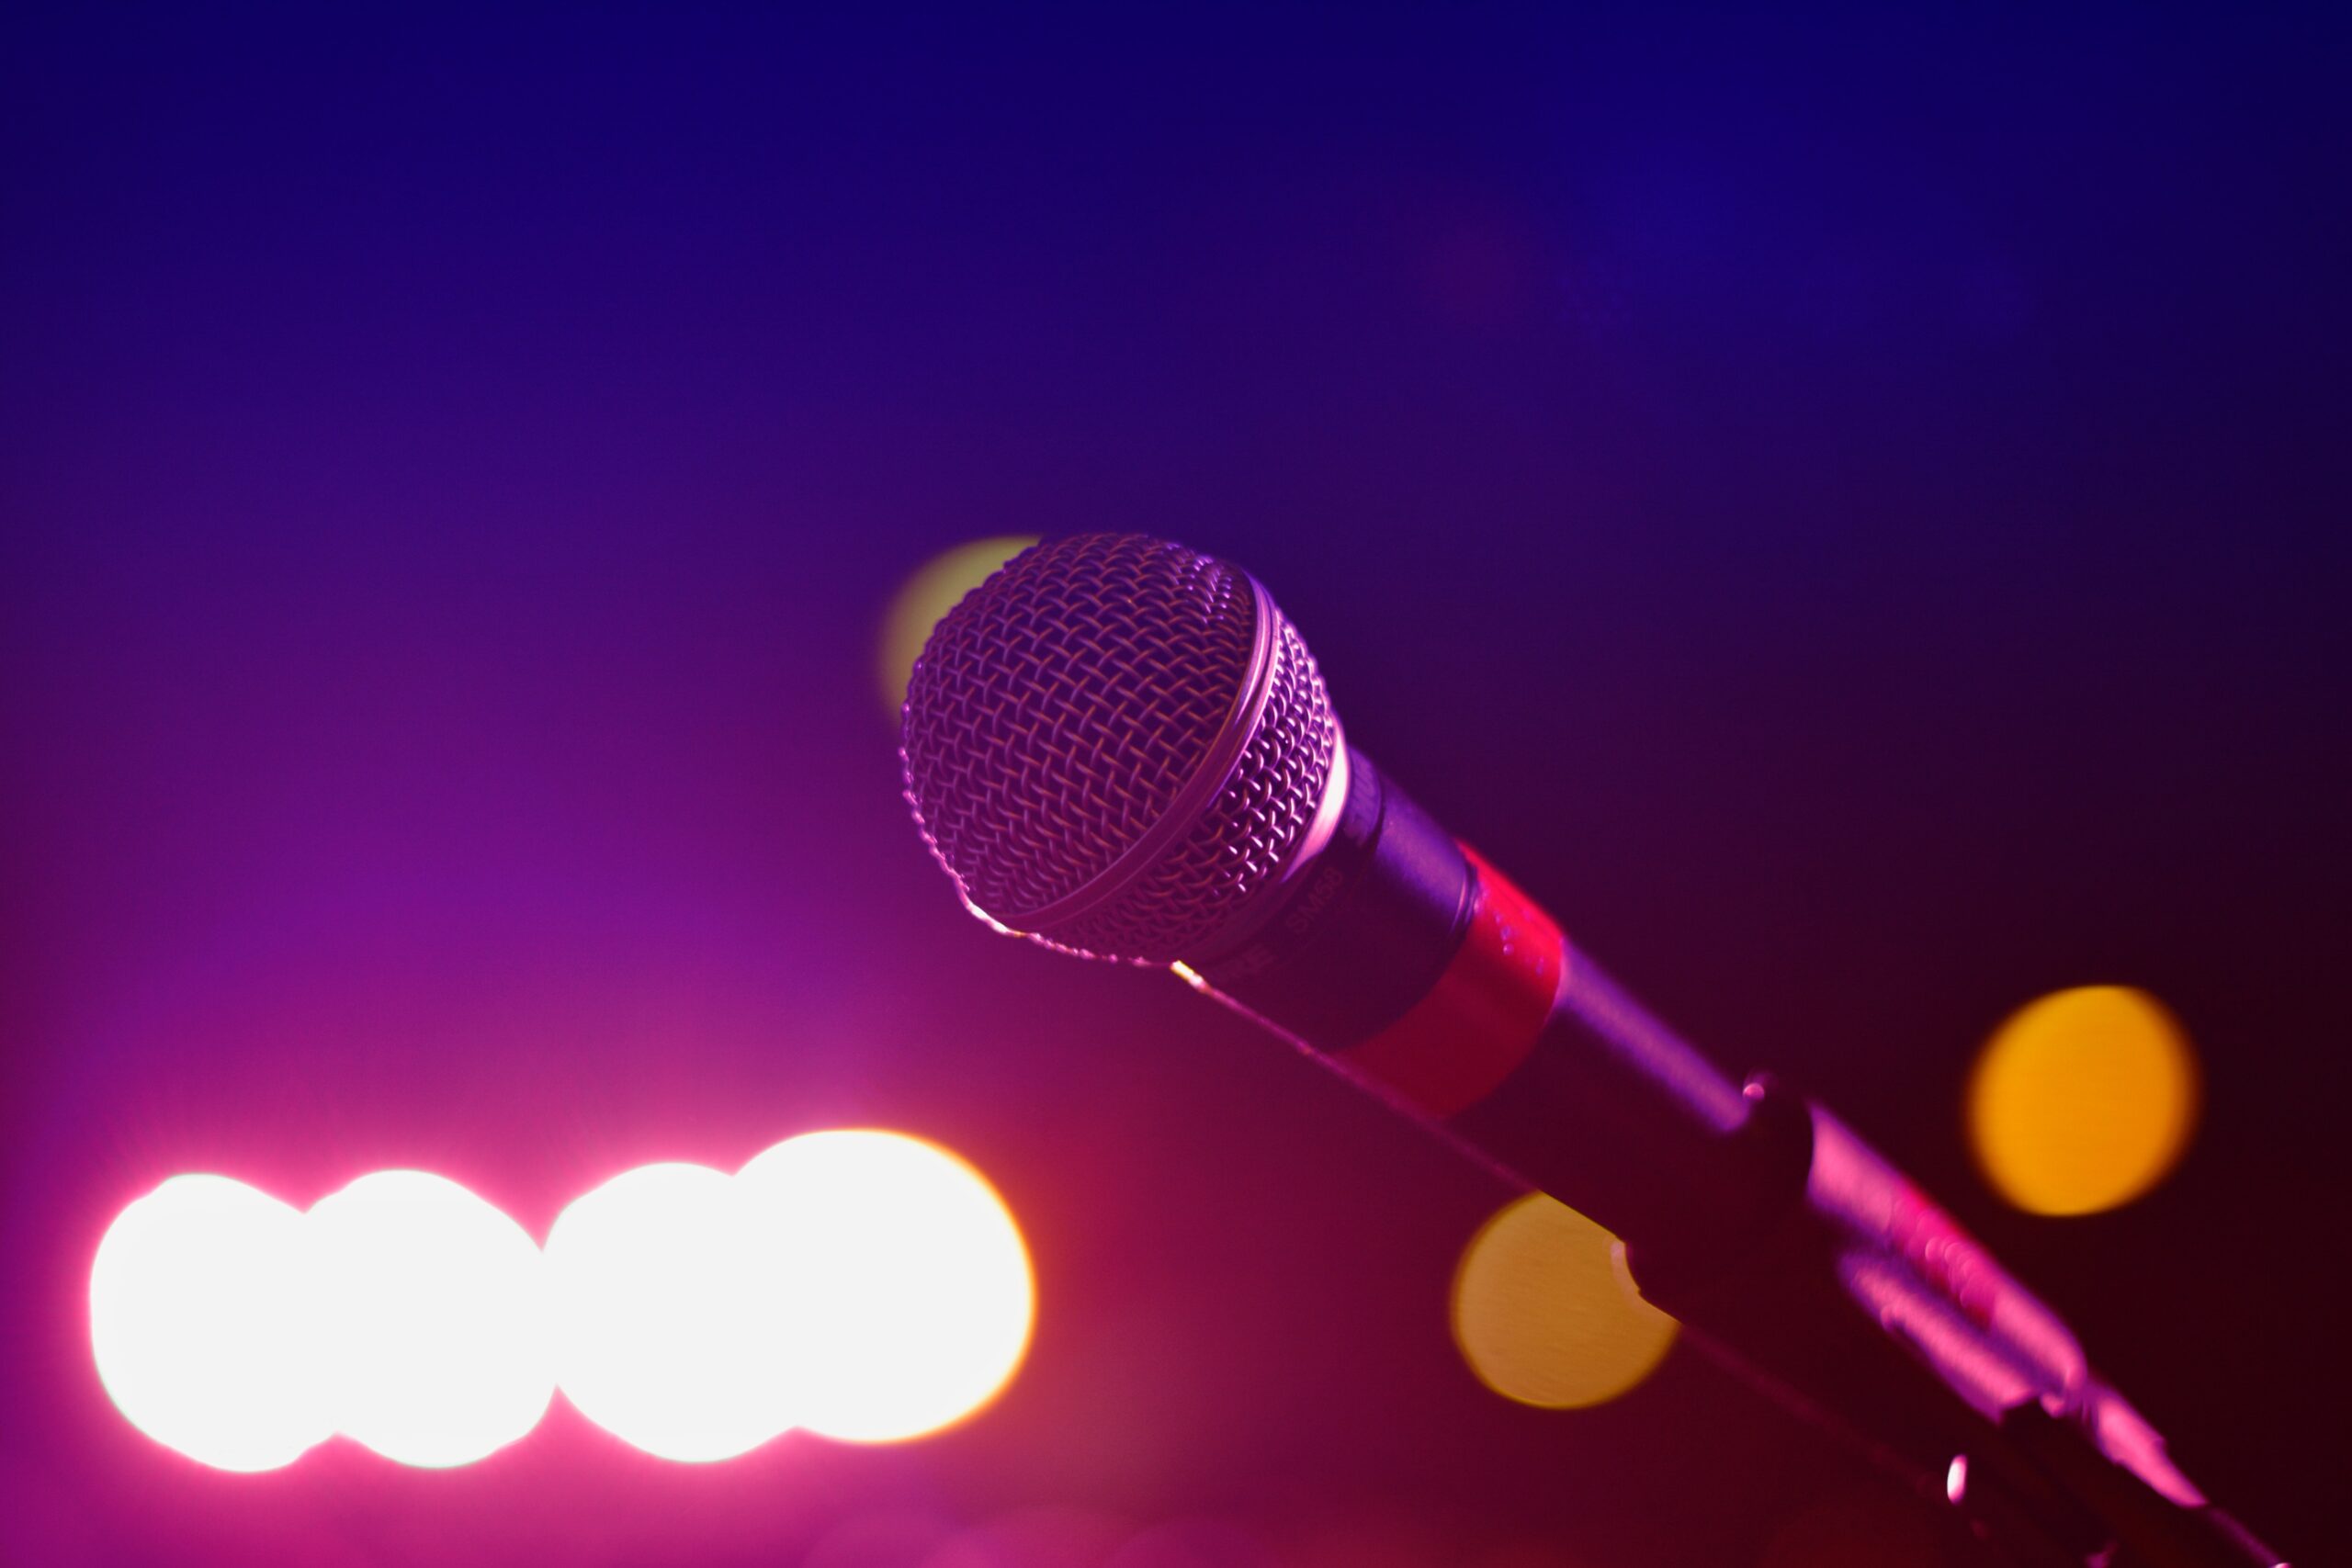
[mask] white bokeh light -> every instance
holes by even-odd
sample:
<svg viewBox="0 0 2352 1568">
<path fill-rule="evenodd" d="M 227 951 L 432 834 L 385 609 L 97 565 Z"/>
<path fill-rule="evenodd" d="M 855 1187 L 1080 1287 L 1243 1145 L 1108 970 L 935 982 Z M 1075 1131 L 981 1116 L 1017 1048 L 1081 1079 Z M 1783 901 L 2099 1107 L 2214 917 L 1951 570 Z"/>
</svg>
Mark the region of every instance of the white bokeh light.
<svg viewBox="0 0 2352 1568">
<path fill-rule="evenodd" d="M 628 1171 L 571 1204 L 557 1220 L 543 1253 L 509 1216 L 452 1180 L 418 1170 L 376 1171 L 301 1213 L 221 1176 L 177 1176 L 127 1207 L 103 1238 L 90 1275 L 91 1344 L 103 1384 L 127 1418 L 154 1439 L 216 1468 L 246 1471 L 278 1468 L 337 1430 L 399 1463 L 464 1466 L 521 1438 L 537 1423 L 559 1383 L 586 1416 L 639 1450 L 670 1460 L 707 1462 L 745 1453 L 797 1425 L 833 1438 L 883 1443 L 935 1432 L 980 1408 L 1006 1383 L 1024 1354 L 1035 1314 L 1035 1286 L 1019 1229 L 986 1179 L 949 1152 L 907 1134 L 860 1129 L 804 1134 L 767 1150 L 736 1174 L 669 1163 Z"/>
<path fill-rule="evenodd" d="M 808 1134 L 775 1146 L 751 1161 L 737 1178 L 746 1218 L 763 1248 L 788 1265 L 785 1315 L 776 1337 L 790 1357 L 786 1377 L 795 1424 L 836 1439 L 893 1441 L 934 1431 L 978 1410 L 1009 1380 L 1025 1350 L 1034 1317 L 1035 1284 L 1019 1231 L 998 1194 L 976 1170 L 942 1148 L 904 1134 L 872 1129 Z"/>
<path fill-rule="evenodd" d="M 209 1466 L 244 1472 L 281 1467 L 332 1434 L 334 1423 L 321 1383 L 317 1324 L 300 1213 L 242 1182 L 212 1174 L 174 1177 L 126 1208 L 106 1233 L 92 1266 L 89 1305 L 94 1359 L 107 1393 L 128 1420 L 155 1440 Z"/>
<path fill-rule="evenodd" d="M 783 1382 L 782 1289 L 777 1258 L 746 1226 L 736 1181 L 720 1171 L 686 1164 L 662 1164 L 627 1171 L 571 1203 L 558 1218 L 546 1247 L 557 1377 L 568 1398 L 598 1425 L 647 1453 L 676 1461 L 708 1461 L 734 1457 L 775 1437 L 795 1422 L 794 1404 Z"/>
<path fill-rule="evenodd" d="M 552 1397 L 554 1371 L 546 1336 L 541 1254 L 526 1234 L 503 1213 L 455 1181 L 416 1170 L 392 1170 L 366 1175 L 312 1207 L 306 1221 L 327 1349 L 328 1384 L 338 1430 L 386 1457 L 411 1465 L 442 1468 L 476 1461 L 532 1430 Z"/>
</svg>

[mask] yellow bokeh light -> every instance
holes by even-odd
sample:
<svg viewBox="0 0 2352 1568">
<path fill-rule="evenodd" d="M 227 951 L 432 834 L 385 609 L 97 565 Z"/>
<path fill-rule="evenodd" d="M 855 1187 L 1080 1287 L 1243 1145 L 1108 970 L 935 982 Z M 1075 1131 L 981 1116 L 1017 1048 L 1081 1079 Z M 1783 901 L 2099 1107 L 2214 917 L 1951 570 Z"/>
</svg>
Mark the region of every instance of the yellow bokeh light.
<svg viewBox="0 0 2352 1568">
<path fill-rule="evenodd" d="M 910 578 L 893 600 L 884 618 L 877 663 L 879 691 L 894 721 L 902 706 L 911 669 L 933 626 L 968 592 L 1011 558 L 1039 541 L 1036 536 L 1004 536 L 976 540 L 933 557 Z"/>
<path fill-rule="evenodd" d="M 1966 1096 L 1967 1125 L 1975 1156 L 1989 1183 L 2009 1202 L 2030 1213 L 2077 1216 L 2114 1208 L 2146 1192 L 2168 1172 L 2187 1148 L 2199 1106 L 2199 1078 L 2194 1051 L 2176 1019 L 2152 997 L 2130 987 L 2100 986 L 2064 990 L 2041 998 L 2013 1015 L 1996 1031 L 1977 1060 Z"/>
<path fill-rule="evenodd" d="M 1452 1314 L 1454 1337 L 1474 1374 L 1489 1389 L 1519 1403 L 1547 1408 L 1582 1408 L 1615 1399 L 1639 1383 L 1664 1358 L 1676 1334 L 1675 1320 L 1641 1300 L 1617 1262 L 1614 1239 L 1607 1229 L 1540 1192 L 1516 1200 L 1491 1217 L 1465 1248 L 1453 1282 Z"/>
</svg>

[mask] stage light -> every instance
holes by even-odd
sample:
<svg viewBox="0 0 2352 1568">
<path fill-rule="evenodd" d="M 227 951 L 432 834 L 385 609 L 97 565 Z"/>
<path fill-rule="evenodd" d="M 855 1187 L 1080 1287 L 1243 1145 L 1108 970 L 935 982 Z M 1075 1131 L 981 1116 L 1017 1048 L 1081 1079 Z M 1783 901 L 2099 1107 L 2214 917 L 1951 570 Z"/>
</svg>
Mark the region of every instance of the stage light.
<svg viewBox="0 0 2352 1568">
<path fill-rule="evenodd" d="M 1007 1382 L 1024 1353 L 1034 1316 L 1035 1291 L 1025 1249 L 1011 1213 L 983 1177 L 953 1155 L 922 1140 L 896 1133 L 857 1130 L 818 1133 L 791 1139 L 753 1158 L 737 1178 L 756 1229 L 789 1265 L 790 1383 L 794 1423 L 834 1438 L 875 1442 L 914 1438 L 957 1421 L 980 1407 Z"/>
<path fill-rule="evenodd" d="M 851 1131 L 808 1134 L 773 1147 L 734 1176 L 695 1165 L 649 1165 L 616 1177 L 563 1210 L 542 1251 L 499 1210 L 447 1178 L 410 1169 L 371 1173 L 319 1202 L 307 1216 L 239 1182 L 215 1176 L 175 1177 L 127 1208 L 103 1237 L 89 1278 L 92 1346 L 103 1384 L 126 1416 L 159 1441 L 220 1469 L 274 1469 L 338 1430 L 397 1462 L 441 1468 L 474 1462 L 532 1429 L 559 1385 L 591 1421 L 659 1458 L 704 1462 L 742 1454 L 797 1424 L 839 1439 L 887 1442 L 934 1431 L 978 1409 L 1006 1382 L 1026 1349 L 1035 1291 L 1019 1230 L 988 1182 L 945 1150 L 898 1133 Z"/>
<path fill-rule="evenodd" d="M 2152 997 L 2135 988 L 2102 985 L 2057 992 L 2030 1004 L 2005 1021 L 1982 1051 L 1968 1087 L 1966 1117 L 1979 1168 L 1996 1190 L 2018 1208 L 2046 1215 L 2080 1215 L 2110 1209 L 2143 1194 L 2167 1173 L 2186 1149 L 2199 1111 L 2199 1074 L 2193 1049 L 2174 1017 Z"/>
<path fill-rule="evenodd" d="M 908 579 L 891 603 L 884 617 L 877 664 L 880 693 L 893 722 L 898 718 L 912 666 L 934 624 L 970 591 L 1012 556 L 1038 542 L 1037 536 L 1007 536 L 977 540 L 934 556 Z"/>
<path fill-rule="evenodd" d="M 1453 1281 L 1452 1321 L 1456 1342 L 1474 1374 L 1489 1389 L 1517 1402 L 1546 1408 L 1586 1407 L 1616 1398 L 1638 1384 L 1660 1361 L 1675 1338 L 1676 1321 L 1641 1300 L 1617 1264 L 1611 1233 L 1548 1196 L 1532 1193 L 1500 1209 L 1466 1247 Z"/>
<path fill-rule="evenodd" d="M 339 1431 L 390 1459 L 416 1466 L 445 1467 L 472 1462 L 526 1434 L 537 1424 L 553 1393 L 553 1371 L 547 1345 L 540 1252 L 525 1232 L 502 1212 L 454 1181 L 424 1172 L 393 1169 L 367 1175 L 311 1207 L 306 1222 L 322 1318 L 328 1382 Z"/>
<path fill-rule="evenodd" d="M 583 1414 L 618 1438 L 657 1457 L 684 1461 L 715 1461 L 746 1452 L 787 1429 L 797 1412 L 782 1377 L 788 1325 L 780 1256 L 749 1220 L 735 1180 L 718 1170 L 685 1164 L 661 1164 L 628 1170 L 571 1203 L 556 1220 L 545 1247 L 552 1343 L 559 1385 Z"/>
<path fill-rule="evenodd" d="M 148 1437 L 198 1461 L 225 1471 L 255 1472 L 281 1467 L 332 1434 L 334 1421 L 322 1391 L 302 1217 L 297 1210 L 241 1182 L 211 1174 L 174 1177 L 122 1211 L 102 1239 L 92 1268 L 89 1303 L 93 1353 L 101 1382 L 121 1414 Z"/>
</svg>

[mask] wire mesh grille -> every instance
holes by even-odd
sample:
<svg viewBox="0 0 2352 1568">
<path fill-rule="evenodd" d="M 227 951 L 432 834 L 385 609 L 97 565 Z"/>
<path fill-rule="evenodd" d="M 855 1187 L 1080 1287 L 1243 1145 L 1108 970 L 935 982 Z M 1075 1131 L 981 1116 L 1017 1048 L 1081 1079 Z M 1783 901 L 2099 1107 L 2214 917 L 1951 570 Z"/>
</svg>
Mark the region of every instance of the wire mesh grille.
<svg viewBox="0 0 2352 1568">
<path fill-rule="evenodd" d="M 903 760 L 908 795 L 933 851 L 975 908 L 1009 925 L 1070 895 L 1102 874 L 1165 815 L 1208 753 L 1248 678 L 1256 610 L 1250 582 L 1236 568 L 1169 544 L 1132 536 L 1091 535 L 1038 546 L 1010 562 L 940 622 L 914 670 L 904 711 Z M 1177 960 L 1278 874 L 1306 831 L 1330 771 L 1338 732 L 1318 672 L 1295 629 L 1279 623 L 1269 700 L 1229 778 L 1167 852 L 1126 878 L 1106 901 L 1035 936 L 1090 954 L 1152 962 Z"/>
</svg>

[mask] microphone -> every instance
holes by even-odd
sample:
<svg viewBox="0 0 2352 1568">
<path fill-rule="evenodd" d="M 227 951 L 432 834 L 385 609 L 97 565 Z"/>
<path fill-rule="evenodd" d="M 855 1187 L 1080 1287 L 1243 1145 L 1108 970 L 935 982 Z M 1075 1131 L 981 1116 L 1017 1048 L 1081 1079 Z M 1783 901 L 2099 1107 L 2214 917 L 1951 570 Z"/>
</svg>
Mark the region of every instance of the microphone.
<svg viewBox="0 0 2352 1568">
<path fill-rule="evenodd" d="M 1549 1192 L 1616 1232 L 1643 1293 L 1817 1405 L 1819 1390 L 1844 1382 L 1858 1327 L 1877 1352 L 1899 1346 L 1902 1370 L 1859 1395 L 1842 1389 L 1840 1418 L 1936 1444 L 1951 1437 L 1950 1393 L 1995 1427 L 1962 1433 L 1978 1464 L 1953 1463 L 1949 1490 L 1986 1527 L 2060 1543 L 2078 1562 L 2120 1540 L 2158 1563 L 2277 1563 L 2172 1465 L 2155 1431 L 2097 1378 L 2064 1322 L 1837 1119 L 1762 1076 L 1736 1082 L 1649 1014 L 1497 869 L 1444 831 L 1345 738 L 1314 658 L 1261 583 L 1226 562 L 1146 536 L 1102 534 L 1047 541 L 1012 559 L 939 621 L 914 666 L 901 717 L 904 792 L 926 842 L 969 911 L 997 930 L 1080 956 L 1168 968 L 1426 1124 L 1508 1181 Z"/>
</svg>

